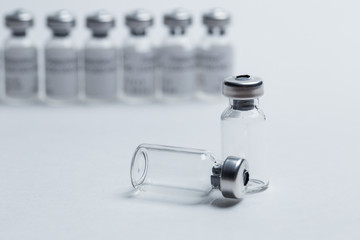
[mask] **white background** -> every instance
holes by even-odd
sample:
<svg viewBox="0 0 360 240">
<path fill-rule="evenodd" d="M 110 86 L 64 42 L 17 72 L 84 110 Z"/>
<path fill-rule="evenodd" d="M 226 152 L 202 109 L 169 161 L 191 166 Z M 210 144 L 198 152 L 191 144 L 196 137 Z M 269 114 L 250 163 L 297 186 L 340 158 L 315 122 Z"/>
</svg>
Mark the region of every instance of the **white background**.
<svg viewBox="0 0 360 240">
<path fill-rule="evenodd" d="M 360 239 L 360 159 L 359 68 L 360 62 L 359 5 L 357 1 L 322 1 L 318 0 L 288 1 L 270 0 L 240 1 L 195 1 L 185 0 L 180 3 L 156 0 L 148 1 L 122 1 L 118 0 L 88 1 L 37 1 L 1 0 L 0 15 L 20 6 L 30 10 L 38 17 L 32 34 L 40 45 L 49 36 L 43 17 L 49 12 L 66 7 L 78 14 L 79 22 L 75 35 L 80 43 L 87 35 L 83 19 L 85 14 L 100 8 L 112 10 L 120 19 L 113 37 L 119 41 L 126 33 L 123 23 L 123 14 L 137 7 L 147 8 L 156 14 L 156 24 L 151 35 L 157 43 L 165 33 L 160 17 L 163 12 L 180 5 L 191 10 L 197 17 L 191 32 L 195 42 L 204 33 L 198 16 L 201 12 L 215 6 L 221 6 L 231 10 L 234 18 L 231 30 L 232 38 L 237 48 L 236 72 L 261 76 L 265 82 L 265 95 L 262 100 L 262 106 L 267 114 L 270 137 L 271 186 L 267 191 L 247 198 L 236 204 L 225 205 L 213 203 L 194 205 L 124 198 L 125 193 L 130 190 L 129 167 L 133 151 L 138 144 L 145 142 L 210 149 L 219 155 L 220 140 L 219 117 L 227 101 L 214 104 L 196 102 L 192 104 L 129 106 L 123 104 L 99 106 L 82 105 L 54 108 L 43 106 L 23 106 L 19 107 L 0 105 L 0 240 L 49 239 L 53 240 L 78 239 L 320 239 Z M 3 27 L 0 31 L 1 40 L 5 38 L 7 32 Z"/>
</svg>

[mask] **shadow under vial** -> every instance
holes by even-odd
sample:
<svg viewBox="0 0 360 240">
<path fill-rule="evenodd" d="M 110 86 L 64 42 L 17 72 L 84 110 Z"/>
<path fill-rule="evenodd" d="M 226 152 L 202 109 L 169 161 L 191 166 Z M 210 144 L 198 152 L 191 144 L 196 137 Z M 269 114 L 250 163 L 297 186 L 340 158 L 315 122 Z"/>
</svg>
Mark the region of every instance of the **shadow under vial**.
<svg viewBox="0 0 360 240">
<path fill-rule="evenodd" d="M 161 191 L 145 191 L 136 189 L 132 189 L 128 191 L 121 193 L 119 197 L 123 198 L 141 201 L 155 202 L 163 204 L 170 204 L 190 206 L 195 205 L 206 205 L 218 208 L 230 208 L 235 206 L 241 202 L 241 199 L 232 199 L 224 198 L 219 191 L 211 191 L 206 193 L 187 189 L 175 188 L 167 189 L 169 188 L 162 188 Z"/>
</svg>

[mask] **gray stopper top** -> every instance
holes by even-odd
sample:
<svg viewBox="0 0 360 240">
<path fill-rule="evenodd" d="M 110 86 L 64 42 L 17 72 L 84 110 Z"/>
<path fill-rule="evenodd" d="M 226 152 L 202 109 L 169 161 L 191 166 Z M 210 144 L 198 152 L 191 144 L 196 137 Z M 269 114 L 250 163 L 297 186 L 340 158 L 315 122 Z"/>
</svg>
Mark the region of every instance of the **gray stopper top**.
<svg viewBox="0 0 360 240">
<path fill-rule="evenodd" d="M 16 32 L 23 32 L 34 25 L 34 21 L 33 16 L 30 12 L 24 9 L 18 9 L 6 15 L 5 18 L 6 26 Z"/>
<path fill-rule="evenodd" d="M 125 24 L 131 29 L 135 30 L 142 31 L 153 25 L 154 19 L 153 20 L 153 15 L 148 11 L 144 9 L 138 9 L 130 13 L 125 16 Z"/>
<path fill-rule="evenodd" d="M 94 33 L 106 33 L 115 26 L 115 18 L 112 14 L 105 10 L 100 10 L 92 14 L 87 16 L 86 21 L 86 26 L 91 29 Z"/>
<path fill-rule="evenodd" d="M 229 25 L 230 23 L 231 17 L 229 13 L 225 10 L 221 8 L 214 8 L 208 12 L 203 14 L 203 22 L 206 26 L 211 27 L 219 27 L 223 28 Z"/>
<path fill-rule="evenodd" d="M 52 14 L 47 16 L 47 26 L 55 32 L 58 33 L 67 33 L 71 32 L 72 28 L 75 26 L 76 22 L 75 16 L 69 11 L 65 9 L 64 9 L 57 11 Z"/>
<path fill-rule="evenodd" d="M 220 190 L 223 196 L 227 198 L 231 198 L 238 199 L 242 198 L 246 192 L 247 186 L 249 179 L 248 162 L 244 159 L 236 157 L 228 156 L 224 162 L 221 168 L 220 185 Z"/>
<path fill-rule="evenodd" d="M 192 15 L 186 10 L 181 8 L 177 8 L 171 12 L 164 15 L 164 24 L 170 27 L 170 28 L 174 28 L 178 27 L 185 28 L 191 25 L 192 23 Z"/>
<path fill-rule="evenodd" d="M 230 98 L 241 99 L 252 99 L 257 98 L 263 95 L 264 93 L 264 88 L 262 79 L 258 77 L 246 75 L 240 75 L 231 77 L 225 79 L 223 83 L 223 95 Z"/>
</svg>

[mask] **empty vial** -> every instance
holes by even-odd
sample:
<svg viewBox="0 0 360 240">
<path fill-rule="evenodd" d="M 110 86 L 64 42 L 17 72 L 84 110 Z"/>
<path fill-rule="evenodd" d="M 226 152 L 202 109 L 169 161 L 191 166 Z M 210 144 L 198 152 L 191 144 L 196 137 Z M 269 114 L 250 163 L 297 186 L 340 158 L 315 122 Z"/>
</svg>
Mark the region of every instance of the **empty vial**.
<svg viewBox="0 0 360 240">
<path fill-rule="evenodd" d="M 27 30 L 34 25 L 33 15 L 25 9 L 19 9 L 5 16 L 6 26 L 11 29 L 12 32 L 10 37 L 5 41 L 4 52 L 5 82 L 5 94 L 8 100 L 25 100 L 36 99 L 38 96 L 38 76 L 37 49 L 34 43 L 27 35 Z"/>
<path fill-rule="evenodd" d="M 247 160 L 236 157 L 228 157 L 223 161 L 217 162 L 213 154 L 206 150 L 168 146 L 147 144 L 143 144 L 138 146 L 133 156 L 131 167 L 131 182 L 133 187 L 141 191 L 174 194 L 176 189 L 183 194 L 192 193 L 201 196 L 205 196 L 210 193 L 212 189 L 219 189 L 224 197 L 237 199 L 242 198 L 245 192 L 249 177 Z"/>
<path fill-rule="evenodd" d="M 192 23 L 192 17 L 190 13 L 183 9 L 175 9 L 174 11 L 164 15 L 164 23 L 169 29 L 169 36 L 164 40 L 162 48 L 160 50 L 160 62 L 161 72 L 160 77 L 162 96 L 167 99 L 188 99 L 194 97 L 196 90 L 196 69 L 195 52 L 194 47 L 186 32 L 188 28 Z"/>
<path fill-rule="evenodd" d="M 109 32 L 115 25 L 115 17 L 106 11 L 100 10 L 86 17 L 86 25 L 92 32 L 92 37 L 86 42 L 84 52 L 85 80 L 85 95 L 88 99 L 97 100 L 112 100 L 116 99 L 117 95 L 117 48 L 113 41 L 108 36 Z"/>
<path fill-rule="evenodd" d="M 125 22 L 129 29 L 129 35 L 124 42 L 123 51 L 123 93 L 125 100 L 134 101 L 141 101 L 154 99 L 156 90 L 156 78 L 155 74 L 156 66 L 156 55 L 154 47 L 147 33 L 149 27 L 153 26 L 153 15 L 144 9 L 139 9 L 126 15 L 125 18 Z"/>
<path fill-rule="evenodd" d="M 230 105 L 221 115 L 222 147 L 222 156 L 235 155 L 248 160 L 251 173 L 251 177 L 248 186 L 248 192 L 257 192 L 266 189 L 269 183 L 267 169 L 266 142 L 266 133 L 265 122 L 266 118 L 263 111 L 260 108 L 258 98 L 262 96 L 264 92 L 263 82 L 260 78 L 247 75 L 238 75 L 240 76 L 230 77 L 225 80 L 223 84 L 223 92 L 224 96 L 228 97 Z"/>
<path fill-rule="evenodd" d="M 45 46 L 45 75 L 46 95 L 49 100 L 54 101 L 67 101 L 76 100 L 78 97 L 79 88 L 78 77 L 78 50 L 73 40 L 70 35 L 71 31 L 75 25 L 75 18 L 73 14 L 66 10 L 61 10 L 52 14 L 47 17 L 47 25 L 53 32 L 52 36 Z"/>
<path fill-rule="evenodd" d="M 200 43 L 198 50 L 198 54 L 199 88 L 200 97 L 211 98 L 218 98 L 221 96 L 222 82 L 225 77 L 232 75 L 233 57 L 233 50 L 230 39 L 227 33 L 227 28 L 230 22 L 230 14 L 226 11 L 220 8 L 215 8 L 203 15 L 203 22 L 206 27 L 206 34 Z"/>
</svg>

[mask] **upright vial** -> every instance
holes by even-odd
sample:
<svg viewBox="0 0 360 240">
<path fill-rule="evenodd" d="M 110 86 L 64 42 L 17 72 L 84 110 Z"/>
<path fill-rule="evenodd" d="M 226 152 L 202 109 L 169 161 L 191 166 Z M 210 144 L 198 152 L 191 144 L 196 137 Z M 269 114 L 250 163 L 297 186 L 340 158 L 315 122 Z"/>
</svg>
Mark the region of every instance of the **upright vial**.
<svg viewBox="0 0 360 240">
<path fill-rule="evenodd" d="M 34 43 L 27 35 L 27 30 L 34 25 L 34 20 L 32 14 L 26 10 L 22 9 L 18 9 L 11 13 L 6 15 L 5 18 L 6 26 L 11 29 L 12 32 L 10 37 L 5 41 L 4 52 L 5 80 L 5 94 L 8 100 L 27 100 L 36 99 L 38 96 L 38 78 L 37 49 Z"/>
<path fill-rule="evenodd" d="M 139 9 L 126 15 L 125 18 L 125 22 L 129 29 L 129 35 L 124 42 L 123 51 L 123 93 L 125 100 L 134 101 L 152 100 L 155 96 L 156 86 L 156 78 L 155 74 L 156 66 L 156 55 L 154 47 L 147 33 L 148 29 L 153 25 L 153 15 L 144 9 Z"/>
<path fill-rule="evenodd" d="M 115 17 L 106 11 L 100 10 L 86 17 L 86 25 L 92 32 L 91 38 L 86 42 L 84 52 L 85 80 L 85 95 L 88 99 L 97 100 L 115 100 L 117 96 L 117 49 L 115 44 L 109 37 L 109 32 L 115 25 Z"/>
<path fill-rule="evenodd" d="M 223 92 L 224 96 L 228 97 L 230 105 L 221 115 L 222 147 L 222 155 L 227 156 L 232 155 L 247 159 L 249 163 L 249 167 L 251 174 L 250 180 L 248 186 L 248 192 L 258 192 L 267 188 L 269 183 L 267 170 L 268 166 L 266 151 L 266 133 L 265 122 L 266 118 L 263 111 L 260 108 L 258 98 L 262 96 L 264 92 L 263 81 L 257 77 L 246 75 L 241 75 L 234 77 L 226 78 L 223 84 Z"/>
<path fill-rule="evenodd" d="M 225 158 L 224 161 L 217 161 L 212 153 L 206 150 L 168 146 L 148 144 L 139 145 L 134 154 L 131 165 L 131 180 L 133 187 L 141 191 L 175 194 L 180 192 L 174 190 L 177 189 L 183 194 L 191 193 L 203 196 L 209 194 L 212 189 L 219 189 L 224 197 L 237 199 L 242 198 L 245 192 L 249 177 L 248 166 L 246 159 L 230 156 Z"/>
<path fill-rule="evenodd" d="M 49 100 L 56 101 L 67 101 L 76 100 L 78 97 L 79 88 L 78 75 L 78 50 L 70 35 L 71 31 L 75 25 L 75 16 L 66 10 L 61 10 L 52 14 L 47 17 L 47 25 L 53 32 L 52 36 L 45 46 L 45 75 L 46 95 Z"/>
<path fill-rule="evenodd" d="M 195 52 L 194 47 L 186 33 L 187 29 L 192 23 L 192 17 L 190 13 L 183 9 L 176 9 L 172 12 L 164 15 L 164 23 L 169 29 L 169 36 L 163 41 L 163 46 L 160 51 L 160 59 L 161 75 L 160 77 L 162 94 L 165 99 L 189 99 L 195 96 L 196 88 L 196 69 Z"/>
<path fill-rule="evenodd" d="M 222 82 L 225 77 L 232 75 L 233 59 L 233 48 L 230 40 L 227 34 L 227 28 L 230 22 L 230 14 L 222 8 L 216 8 L 202 15 L 203 23 L 206 27 L 206 33 L 199 45 L 198 52 L 199 90 L 200 96 L 207 98 L 218 98 L 221 96 Z"/>
</svg>

